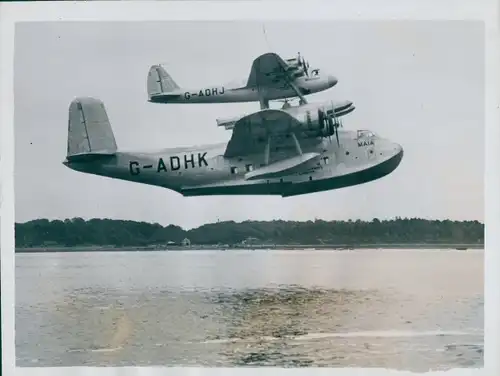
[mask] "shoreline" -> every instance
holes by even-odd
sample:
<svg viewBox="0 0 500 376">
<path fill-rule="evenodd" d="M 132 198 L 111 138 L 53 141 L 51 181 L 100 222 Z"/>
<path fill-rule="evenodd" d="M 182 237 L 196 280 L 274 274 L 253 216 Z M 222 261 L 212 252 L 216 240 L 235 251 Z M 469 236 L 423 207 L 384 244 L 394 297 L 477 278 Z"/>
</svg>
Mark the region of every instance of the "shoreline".
<svg viewBox="0 0 500 376">
<path fill-rule="evenodd" d="M 451 249 L 455 250 L 484 249 L 484 244 L 433 243 L 432 243 L 378 244 L 358 244 L 354 245 L 338 244 L 289 245 L 260 245 L 238 246 L 202 245 L 180 246 L 139 246 L 135 247 L 91 246 L 57 247 L 53 246 L 43 247 L 35 247 L 25 248 L 19 247 L 15 249 L 15 253 L 63 253 L 86 252 L 149 252 L 154 251 L 158 252 L 173 251 L 189 251 L 210 250 L 227 251 L 250 250 L 330 250 L 335 251 L 363 249 L 432 249 L 447 250 Z"/>
</svg>

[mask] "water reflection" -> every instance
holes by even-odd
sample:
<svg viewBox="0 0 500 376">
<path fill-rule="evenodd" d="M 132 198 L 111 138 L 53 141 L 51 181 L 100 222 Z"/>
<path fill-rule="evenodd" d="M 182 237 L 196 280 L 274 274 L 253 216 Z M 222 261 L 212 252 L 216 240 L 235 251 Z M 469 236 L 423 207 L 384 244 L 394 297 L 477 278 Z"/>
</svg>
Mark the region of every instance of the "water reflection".
<svg viewBox="0 0 500 376">
<path fill-rule="evenodd" d="M 225 345 L 221 354 L 237 366 L 273 365 L 283 367 L 296 367 L 313 365 L 316 360 L 303 350 L 303 344 L 292 341 L 298 337 L 302 338 L 311 333 L 316 334 L 333 332 L 342 326 L 341 321 L 346 321 L 345 313 L 349 312 L 355 320 L 356 314 L 356 306 L 360 307 L 363 302 L 376 295 L 375 291 L 355 291 L 315 288 L 310 289 L 292 285 L 263 289 L 250 289 L 239 291 L 226 291 L 215 294 L 211 299 L 212 303 L 220 306 L 227 330 L 225 340 L 218 336 L 207 343 L 221 343 Z"/>
</svg>

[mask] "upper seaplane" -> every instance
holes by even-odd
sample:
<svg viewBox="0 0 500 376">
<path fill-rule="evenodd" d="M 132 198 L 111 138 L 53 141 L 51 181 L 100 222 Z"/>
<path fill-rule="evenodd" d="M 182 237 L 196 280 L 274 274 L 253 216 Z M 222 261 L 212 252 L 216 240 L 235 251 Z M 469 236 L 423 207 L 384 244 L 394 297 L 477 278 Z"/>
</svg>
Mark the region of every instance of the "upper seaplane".
<svg viewBox="0 0 500 376">
<path fill-rule="evenodd" d="M 220 85 L 214 85 L 193 89 L 180 88 L 177 84 L 162 66 L 158 65 L 151 66 L 148 75 L 147 83 L 148 101 L 154 103 L 222 103 L 259 101 L 262 109 L 269 108 L 269 100 L 289 98 L 298 96 L 303 100 L 303 95 L 324 91 L 336 85 L 338 81 L 334 76 L 322 72 L 317 68 L 311 70 L 309 64 L 299 53 L 297 57 L 284 60 L 275 53 L 267 53 L 258 57 L 253 61 L 250 74 L 247 80 L 240 83 L 231 83 Z"/>
<path fill-rule="evenodd" d="M 403 158 L 403 148 L 398 144 L 380 137 L 368 130 L 349 131 L 339 128 L 338 113 L 327 106 L 307 107 L 299 106 L 295 113 L 277 109 L 265 109 L 239 118 L 232 126 L 232 135 L 228 143 L 166 149 L 148 152 L 135 152 L 118 150 L 104 104 L 98 99 L 86 97 L 73 100 L 69 107 L 67 155 L 63 164 L 76 171 L 166 188 L 187 196 L 222 195 L 278 195 L 286 197 L 352 186 L 375 180 L 389 174 L 397 168 Z M 337 137 L 337 143 L 331 140 L 333 134 Z"/>
</svg>

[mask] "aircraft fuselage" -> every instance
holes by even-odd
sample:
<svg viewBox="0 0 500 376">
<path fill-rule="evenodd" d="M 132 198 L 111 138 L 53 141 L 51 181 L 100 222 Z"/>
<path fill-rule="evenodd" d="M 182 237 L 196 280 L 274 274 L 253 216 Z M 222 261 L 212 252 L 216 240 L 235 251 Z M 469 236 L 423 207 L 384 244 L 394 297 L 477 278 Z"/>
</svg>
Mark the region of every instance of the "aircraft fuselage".
<svg viewBox="0 0 500 376">
<path fill-rule="evenodd" d="M 227 158 L 223 156 L 227 143 L 187 148 L 177 148 L 147 153 L 118 151 L 113 155 L 98 157 L 93 160 L 83 161 L 67 161 L 63 163 L 70 168 L 81 172 L 167 188 L 186 196 L 221 195 L 272 195 L 291 196 L 340 188 L 359 184 L 380 178 L 392 172 L 399 164 L 403 155 L 403 150 L 400 145 L 374 135 L 368 131 L 351 131 L 339 130 L 340 147 L 334 140 L 312 138 L 301 140 L 303 153 L 318 153 L 316 157 L 287 172 L 272 177 L 253 179 L 249 177 L 252 172 L 263 167 L 263 153 L 247 156 L 243 158 Z M 284 154 L 291 157 L 296 155 L 295 149 L 273 151 L 277 159 Z"/>
<path fill-rule="evenodd" d="M 259 101 L 262 96 L 267 100 L 272 100 L 296 97 L 297 95 L 294 89 L 288 84 L 283 82 L 280 86 L 269 88 L 258 89 L 254 87 L 232 87 L 228 85 L 210 85 L 195 89 L 186 89 L 182 88 L 172 92 L 165 92 L 153 95 L 149 98 L 149 102 L 156 103 L 199 103 L 224 103 L 247 102 Z M 293 83 L 299 88 L 303 95 L 324 91 L 334 86 L 338 82 L 333 76 L 321 75 L 307 77 L 307 76 L 296 78 Z"/>
</svg>

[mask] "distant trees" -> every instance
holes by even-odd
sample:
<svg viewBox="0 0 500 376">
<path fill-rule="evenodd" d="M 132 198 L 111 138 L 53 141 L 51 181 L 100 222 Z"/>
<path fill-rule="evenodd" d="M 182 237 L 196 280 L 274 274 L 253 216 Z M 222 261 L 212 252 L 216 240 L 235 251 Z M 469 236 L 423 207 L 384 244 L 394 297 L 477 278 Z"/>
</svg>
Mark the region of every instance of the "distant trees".
<svg viewBox="0 0 500 376">
<path fill-rule="evenodd" d="M 93 219 L 86 221 L 80 218 L 62 220 L 41 219 L 15 224 L 16 247 L 35 247 L 47 245 L 72 246 L 98 245 L 103 246 L 142 246 L 166 243 L 172 241 L 179 243 L 185 238 L 189 238 L 192 244 L 206 245 L 217 244 L 237 244 L 250 237 L 255 238 L 264 243 L 281 244 L 364 244 L 447 243 L 473 243 L 482 244 L 484 240 L 484 225 L 477 221 L 464 221 L 409 219 L 380 220 L 376 219 L 370 222 L 360 221 L 327 221 L 319 220 L 303 222 L 285 221 L 247 221 L 239 223 L 232 221 L 207 224 L 187 231 L 176 225 L 162 226 L 156 223 L 152 223 L 105 219 Z"/>
</svg>

